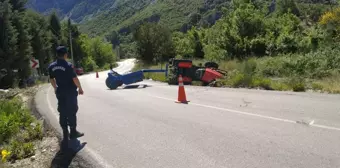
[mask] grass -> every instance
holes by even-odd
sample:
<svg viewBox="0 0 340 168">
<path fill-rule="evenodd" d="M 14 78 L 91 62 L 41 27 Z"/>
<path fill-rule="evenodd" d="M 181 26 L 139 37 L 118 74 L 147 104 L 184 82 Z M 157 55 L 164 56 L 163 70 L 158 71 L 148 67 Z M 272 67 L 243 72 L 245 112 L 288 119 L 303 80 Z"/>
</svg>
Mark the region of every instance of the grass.
<svg viewBox="0 0 340 168">
<path fill-rule="evenodd" d="M 339 86 L 340 80 L 340 74 L 335 74 L 331 76 L 323 79 L 322 80 L 318 80 L 313 82 L 311 88 L 312 86 L 313 90 L 317 90 L 323 92 L 331 93 L 335 94 L 339 94 L 340 92 L 340 84 Z"/>
<path fill-rule="evenodd" d="M 24 104 L 21 99 L 16 97 L 11 99 L 0 99 L 0 147 L 2 162 L 13 161 L 23 159 L 34 155 L 34 141 L 39 140 L 43 138 L 42 124 L 35 119 L 30 113 L 28 109 L 24 107 Z"/>
<path fill-rule="evenodd" d="M 156 81 L 167 82 L 167 81 L 166 77 L 164 73 L 144 73 L 145 79 L 151 79 Z M 163 64 L 154 65 L 150 65 L 139 63 L 134 67 L 133 71 L 144 69 L 165 69 L 165 63 Z"/>
</svg>

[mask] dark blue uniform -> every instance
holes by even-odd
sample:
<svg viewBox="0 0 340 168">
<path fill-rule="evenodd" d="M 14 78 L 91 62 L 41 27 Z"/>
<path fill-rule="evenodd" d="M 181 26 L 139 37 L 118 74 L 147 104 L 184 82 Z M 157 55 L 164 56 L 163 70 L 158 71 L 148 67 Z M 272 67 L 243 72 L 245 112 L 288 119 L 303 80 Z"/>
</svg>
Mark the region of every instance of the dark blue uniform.
<svg viewBox="0 0 340 168">
<path fill-rule="evenodd" d="M 56 96 L 58 100 L 58 110 L 60 114 L 60 124 L 63 129 L 67 129 L 67 126 L 70 126 L 71 128 L 75 128 L 77 124 L 76 114 L 78 110 L 78 106 L 77 97 L 78 96 L 77 87 L 73 82 L 73 78 L 77 76 L 71 63 L 70 63 L 63 59 L 56 59 L 58 60 L 50 64 L 48 68 L 50 77 L 52 79 L 53 77 L 56 81 L 57 87 L 56 92 Z"/>
</svg>

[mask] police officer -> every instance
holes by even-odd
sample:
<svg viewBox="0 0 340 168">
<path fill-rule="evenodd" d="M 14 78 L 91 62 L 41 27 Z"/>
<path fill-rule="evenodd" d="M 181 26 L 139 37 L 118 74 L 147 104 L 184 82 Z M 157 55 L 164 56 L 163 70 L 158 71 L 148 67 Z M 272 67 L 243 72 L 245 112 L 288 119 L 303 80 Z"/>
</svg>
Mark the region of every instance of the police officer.
<svg viewBox="0 0 340 168">
<path fill-rule="evenodd" d="M 68 141 L 68 138 L 73 139 L 79 138 L 85 134 L 78 132 L 76 128 L 77 126 L 77 119 L 76 114 L 78 110 L 78 105 L 77 98 L 78 94 L 83 95 L 83 90 L 71 63 L 67 62 L 67 48 L 63 46 L 59 46 L 57 49 L 57 60 L 49 65 L 48 69 L 50 77 L 51 84 L 54 88 L 58 102 L 59 120 L 60 125 L 63 131 L 63 136 L 64 140 Z M 69 134 L 68 125 L 70 128 L 70 132 Z"/>
</svg>

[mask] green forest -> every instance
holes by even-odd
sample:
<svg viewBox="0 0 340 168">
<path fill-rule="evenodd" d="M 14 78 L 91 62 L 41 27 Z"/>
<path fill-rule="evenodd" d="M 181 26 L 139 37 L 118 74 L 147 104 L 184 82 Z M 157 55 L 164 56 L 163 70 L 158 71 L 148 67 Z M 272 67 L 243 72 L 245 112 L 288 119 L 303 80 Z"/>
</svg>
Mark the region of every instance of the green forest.
<svg viewBox="0 0 340 168">
<path fill-rule="evenodd" d="M 107 67 L 111 63 L 115 63 L 116 57 L 112 49 L 112 45 L 100 38 L 91 38 L 87 35 L 80 32 L 77 25 L 73 24 L 70 20 L 60 20 L 55 13 L 45 16 L 25 7 L 26 0 L 0 0 L 0 69 L 2 73 L 0 77 L 2 88 L 14 87 L 18 86 L 19 81 L 26 81 L 33 73 L 30 64 L 30 59 L 34 58 L 39 60 L 38 74 L 43 75 L 47 75 L 47 68 L 50 63 L 55 60 L 55 50 L 58 45 L 70 46 L 70 36 L 72 36 L 72 47 L 74 63 L 74 67 L 83 67 L 86 72 L 97 70 Z"/>
<path fill-rule="evenodd" d="M 271 90 L 291 90 L 298 91 L 315 90 L 333 93 L 340 93 L 340 88 L 337 84 L 340 80 L 339 32 L 340 28 L 340 9 L 338 4 L 331 4 L 323 1 L 305 2 L 294 0 L 277 0 L 273 6 L 270 1 L 233 0 L 230 8 L 223 8 L 223 16 L 212 26 L 201 25 L 199 20 L 186 32 L 173 30 L 159 23 L 144 23 L 133 32 L 133 36 L 136 54 L 144 63 L 143 67 L 150 67 L 166 61 L 171 57 L 193 59 L 197 63 L 205 61 L 214 61 L 220 64 L 220 68 L 228 71 L 228 76 L 218 82 L 220 86 L 234 87 L 261 88 Z M 166 80 L 160 75 L 151 75 L 156 80 Z"/>
</svg>

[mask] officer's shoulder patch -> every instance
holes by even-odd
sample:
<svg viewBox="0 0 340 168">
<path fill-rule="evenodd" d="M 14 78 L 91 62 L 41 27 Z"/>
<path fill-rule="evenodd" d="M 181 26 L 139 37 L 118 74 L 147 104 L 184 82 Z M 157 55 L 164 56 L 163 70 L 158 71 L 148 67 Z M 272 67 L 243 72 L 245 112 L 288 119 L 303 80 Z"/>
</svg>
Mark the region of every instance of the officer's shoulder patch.
<svg viewBox="0 0 340 168">
<path fill-rule="evenodd" d="M 71 62 L 67 62 L 67 63 L 69 67 L 74 68 L 72 63 Z"/>
<path fill-rule="evenodd" d="M 56 65 L 57 63 L 58 62 L 53 62 L 49 64 L 48 68 L 49 68 Z"/>
</svg>

